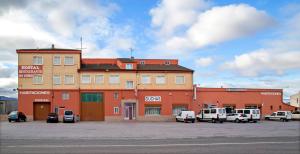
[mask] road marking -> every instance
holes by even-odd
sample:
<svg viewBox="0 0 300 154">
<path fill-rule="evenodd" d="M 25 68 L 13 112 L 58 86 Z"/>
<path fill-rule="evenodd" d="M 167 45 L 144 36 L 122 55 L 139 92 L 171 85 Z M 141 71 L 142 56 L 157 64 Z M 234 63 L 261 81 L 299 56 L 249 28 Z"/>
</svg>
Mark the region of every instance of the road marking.
<svg viewBox="0 0 300 154">
<path fill-rule="evenodd" d="M 207 146 L 226 145 L 249 145 L 268 144 L 288 144 L 299 143 L 299 141 L 294 141 L 292 142 L 254 142 L 236 143 L 212 143 L 200 144 L 202 143 L 196 144 L 158 144 L 146 145 L 148 144 L 135 145 L 129 144 L 125 145 L 119 144 L 121 145 L 18 145 L 14 146 L 14 145 L 7 146 L 3 146 L 1 147 L 12 148 L 72 148 L 95 147 L 166 147 L 185 146 Z"/>
</svg>

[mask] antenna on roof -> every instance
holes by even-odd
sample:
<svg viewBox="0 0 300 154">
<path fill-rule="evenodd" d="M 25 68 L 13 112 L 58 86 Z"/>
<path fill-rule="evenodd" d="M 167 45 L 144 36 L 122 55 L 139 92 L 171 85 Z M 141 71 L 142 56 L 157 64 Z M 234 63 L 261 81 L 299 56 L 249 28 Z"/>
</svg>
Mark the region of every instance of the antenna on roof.
<svg viewBox="0 0 300 154">
<path fill-rule="evenodd" d="M 134 58 L 132 55 L 132 54 L 134 50 L 133 48 L 129 48 L 131 53 L 130 56 L 131 59 L 135 59 Z"/>
<path fill-rule="evenodd" d="M 81 51 L 82 49 L 82 35 L 80 38 L 81 46 Z"/>
</svg>

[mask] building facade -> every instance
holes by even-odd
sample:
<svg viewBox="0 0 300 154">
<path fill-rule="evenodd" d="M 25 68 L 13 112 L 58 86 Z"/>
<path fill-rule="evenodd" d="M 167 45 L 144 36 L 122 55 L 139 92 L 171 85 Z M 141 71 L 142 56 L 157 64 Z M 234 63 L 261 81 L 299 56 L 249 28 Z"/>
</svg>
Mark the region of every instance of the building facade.
<svg viewBox="0 0 300 154">
<path fill-rule="evenodd" d="M 300 92 L 299 92 L 295 94 L 290 96 L 290 105 L 295 107 L 295 110 L 300 110 Z"/>
<path fill-rule="evenodd" d="M 11 112 L 12 111 L 16 111 L 18 108 L 18 100 L 15 98 L 6 97 L 4 96 L 0 96 L 0 116 L 1 114 L 5 114 L 5 115 Z"/>
<path fill-rule="evenodd" d="M 93 58 L 82 58 L 81 50 L 63 49 L 53 48 L 47 49 L 21 49 L 17 50 L 18 58 L 18 88 L 19 110 L 25 113 L 29 119 L 38 120 L 44 120 L 49 112 L 57 112 L 62 117 L 64 110 L 72 110 L 81 120 L 96 121 L 113 121 L 130 120 L 153 121 L 169 121 L 174 119 L 174 116 L 182 110 L 193 110 L 197 112 L 203 107 L 209 104 L 216 104 L 219 106 L 226 106 L 234 104 L 237 108 L 250 107 L 261 108 L 262 112 L 268 114 L 273 110 L 282 105 L 280 109 L 290 109 L 282 103 L 282 90 L 270 89 L 248 89 L 244 90 L 238 89 L 232 90 L 221 88 L 199 88 L 193 85 L 193 70 L 180 66 L 177 59 L 146 59 L 124 58 L 109 59 Z M 275 106 L 271 110 L 269 106 L 272 104 Z"/>
</svg>

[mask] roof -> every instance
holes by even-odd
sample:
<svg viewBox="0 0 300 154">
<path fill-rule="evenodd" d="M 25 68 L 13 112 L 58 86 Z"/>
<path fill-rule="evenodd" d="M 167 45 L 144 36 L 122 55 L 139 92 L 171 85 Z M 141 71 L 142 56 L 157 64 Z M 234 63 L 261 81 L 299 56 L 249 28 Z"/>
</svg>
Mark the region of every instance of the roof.
<svg viewBox="0 0 300 154">
<path fill-rule="evenodd" d="M 152 64 L 148 64 L 150 65 L 145 64 L 141 64 L 137 66 L 137 69 L 143 71 L 182 71 L 193 72 L 193 70 L 187 68 L 179 65 L 168 65 Z"/>
<path fill-rule="evenodd" d="M 169 65 L 151 64 L 138 64 L 137 67 L 137 71 L 180 71 L 189 72 L 193 72 L 193 70 L 187 68 L 179 65 Z M 113 64 L 82 64 L 81 67 L 80 71 L 104 71 L 102 70 L 108 71 L 106 70 L 118 71 L 125 70 L 120 68 L 117 65 Z"/>
<path fill-rule="evenodd" d="M 119 60 L 124 63 L 131 63 L 135 62 L 133 58 L 116 58 Z"/>
<path fill-rule="evenodd" d="M 35 49 L 17 49 L 16 52 L 19 53 L 81 53 L 81 50 L 75 49 L 71 49 L 55 48 L 43 48 L 41 49 L 37 48 Z"/>
<path fill-rule="evenodd" d="M 0 96 L 0 101 L 5 101 L 18 100 L 16 98 L 12 98 L 4 96 Z"/>
</svg>

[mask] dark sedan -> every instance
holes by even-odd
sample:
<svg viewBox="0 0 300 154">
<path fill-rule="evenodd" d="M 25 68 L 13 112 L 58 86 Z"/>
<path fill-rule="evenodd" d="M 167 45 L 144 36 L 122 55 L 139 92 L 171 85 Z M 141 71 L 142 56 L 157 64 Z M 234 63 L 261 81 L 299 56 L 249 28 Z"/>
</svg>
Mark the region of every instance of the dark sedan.
<svg viewBox="0 0 300 154">
<path fill-rule="evenodd" d="M 26 122 L 27 118 L 25 114 L 21 112 L 16 111 L 12 111 L 8 116 L 8 120 L 9 122 L 13 121 L 18 122 L 22 121 Z"/>
<path fill-rule="evenodd" d="M 58 114 L 56 113 L 49 113 L 47 119 L 47 123 L 54 122 L 54 123 L 58 123 L 59 122 L 58 118 Z"/>
</svg>

